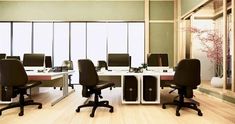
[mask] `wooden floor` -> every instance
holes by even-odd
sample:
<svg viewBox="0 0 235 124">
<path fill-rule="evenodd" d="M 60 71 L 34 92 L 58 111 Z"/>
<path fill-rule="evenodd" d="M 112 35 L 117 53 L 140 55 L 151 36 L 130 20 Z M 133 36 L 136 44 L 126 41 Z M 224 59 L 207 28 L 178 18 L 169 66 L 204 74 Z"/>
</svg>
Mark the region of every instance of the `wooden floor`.
<svg viewBox="0 0 235 124">
<path fill-rule="evenodd" d="M 95 118 L 90 118 L 89 115 L 92 109 L 90 108 L 81 109 L 80 113 L 76 113 L 75 110 L 77 106 L 82 104 L 87 99 L 81 98 L 81 88 L 77 85 L 76 91 L 54 106 L 51 106 L 51 102 L 60 95 L 61 95 L 61 91 L 58 89 L 54 90 L 53 88 L 40 88 L 40 94 L 33 97 L 34 100 L 43 103 L 43 108 L 38 110 L 36 106 L 29 106 L 25 107 L 25 112 L 24 116 L 20 117 L 18 116 L 19 108 L 10 109 L 3 112 L 1 117 L 0 115 L 0 124 L 183 124 L 235 124 L 235 105 L 207 95 L 197 91 L 194 99 L 201 103 L 199 108 L 203 111 L 203 116 L 201 117 L 197 115 L 197 112 L 189 109 L 184 109 L 180 111 L 181 115 L 180 117 L 175 116 L 175 106 L 167 106 L 167 109 L 162 109 L 161 104 L 155 105 L 131 105 L 121 104 L 121 88 L 115 88 L 111 91 L 108 89 L 102 92 L 104 99 L 110 100 L 110 104 L 114 106 L 114 113 L 109 113 L 108 109 L 104 108 L 98 108 L 95 114 Z M 165 89 L 161 91 L 161 102 L 171 101 L 176 94 L 168 94 L 170 89 Z M 0 105 L 0 108 L 4 107 L 4 105 Z"/>
</svg>

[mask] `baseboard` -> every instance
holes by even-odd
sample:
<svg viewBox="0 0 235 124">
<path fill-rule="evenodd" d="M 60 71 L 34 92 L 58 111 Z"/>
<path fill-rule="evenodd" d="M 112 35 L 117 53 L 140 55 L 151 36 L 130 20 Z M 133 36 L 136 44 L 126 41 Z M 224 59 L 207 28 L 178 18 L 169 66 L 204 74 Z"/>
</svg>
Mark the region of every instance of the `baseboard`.
<svg viewBox="0 0 235 124">
<path fill-rule="evenodd" d="M 206 88 L 200 87 L 197 89 L 202 92 L 215 97 L 223 100 L 231 103 L 235 104 L 235 97 L 232 97 L 222 93 L 210 90 Z"/>
</svg>

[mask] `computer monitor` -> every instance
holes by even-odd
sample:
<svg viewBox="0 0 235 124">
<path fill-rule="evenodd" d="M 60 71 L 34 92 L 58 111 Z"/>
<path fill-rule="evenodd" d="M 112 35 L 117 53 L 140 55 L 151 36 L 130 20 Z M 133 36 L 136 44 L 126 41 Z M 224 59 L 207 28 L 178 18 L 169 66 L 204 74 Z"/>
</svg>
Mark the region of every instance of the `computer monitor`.
<svg viewBox="0 0 235 124">
<path fill-rule="evenodd" d="M 8 56 L 5 58 L 10 59 L 15 59 L 20 61 L 20 56 Z"/>
<path fill-rule="evenodd" d="M 6 54 L 2 53 L 1 55 L 0 53 L 0 60 L 3 59 L 7 58 L 6 57 Z"/>
<path fill-rule="evenodd" d="M 129 54 L 120 54 L 114 53 L 116 54 L 111 53 L 113 54 L 108 54 L 108 66 L 109 70 L 112 69 L 121 69 L 121 70 L 123 69 L 128 70 L 130 65 L 130 58 Z"/>
<path fill-rule="evenodd" d="M 169 69 L 168 60 L 168 54 L 167 54 L 151 53 L 147 55 L 147 65 L 148 65 L 147 69 L 149 70 L 161 72 L 166 72 L 167 70 L 167 73 Z"/>
<path fill-rule="evenodd" d="M 45 55 L 43 54 L 24 54 L 23 61 L 23 65 L 26 67 L 44 67 L 44 61 Z"/>
<path fill-rule="evenodd" d="M 148 53 L 147 62 L 148 66 L 169 66 L 168 63 L 168 54 L 162 54 L 154 53 L 150 53 L 149 55 Z"/>
</svg>

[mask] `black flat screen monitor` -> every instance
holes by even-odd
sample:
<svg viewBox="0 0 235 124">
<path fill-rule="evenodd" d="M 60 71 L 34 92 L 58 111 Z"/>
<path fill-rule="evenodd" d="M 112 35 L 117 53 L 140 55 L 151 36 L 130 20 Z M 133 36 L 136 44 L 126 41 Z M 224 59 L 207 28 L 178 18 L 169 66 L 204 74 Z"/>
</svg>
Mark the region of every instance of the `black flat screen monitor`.
<svg viewBox="0 0 235 124">
<path fill-rule="evenodd" d="M 0 54 L 0 60 L 3 59 L 5 59 L 6 55 L 7 54 Z"/>
<path fill-rule="evenodd" d="M 23 61 L 23 65 L 27 67 L 27 66 L 30 67 L 43 67 L 44 65 L 44 58 L 45 58 L 44 54 L 24 54 Z"/>
<path fill-rule="evenodd" d="M 20 56 L 8 56 L 5 58 L 9 59 L 13 59 L 20 60 Z"/>
<path fill-rule="evenodd" d="M 108 54 L 108 64 L 109 68 L 111 66 L 115 67 L 113 66 L 118 67 L 126 67 L 130 66 L 130 59 L 129 54 Z"/>
<path fill-rule="evenodd" d="M 147 61 L 148 66 L 169 66 L 168 63 L 168 54 L 160 54 L 150 53 L 152 54 L 148 54 Z"/>
</svg>

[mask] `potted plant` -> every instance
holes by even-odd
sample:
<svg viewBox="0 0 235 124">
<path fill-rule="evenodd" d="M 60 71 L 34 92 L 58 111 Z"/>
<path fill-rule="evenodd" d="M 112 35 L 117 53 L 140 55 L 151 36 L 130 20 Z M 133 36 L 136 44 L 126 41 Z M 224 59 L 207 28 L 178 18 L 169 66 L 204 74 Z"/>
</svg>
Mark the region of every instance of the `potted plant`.
<svg viewBox="0 0 235 124">
<path fill-rule="evenodd" d="M 221 35 L 215 30 L 209 30 L 194 28 L 190 28 L 190 32 L 194 33 L 196 38 L 201 42 L 201 47 L 202 45 L 201 51 L 206 53 L 207 58 L 214 64 L 214 77 L 212 77 L 211 81 L 211 85 L 215 87 L 221 87 L 223 86 L 223 82 L 222 78 L 223 74 L 223 50 L 222 45 L 223 39 L 222 35 Z"/>
</svg>

